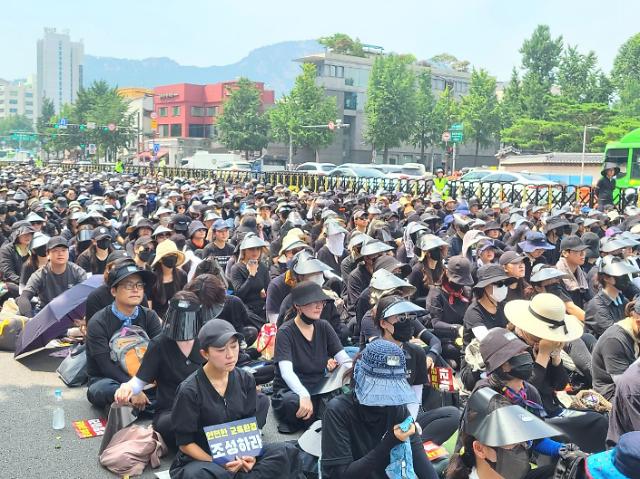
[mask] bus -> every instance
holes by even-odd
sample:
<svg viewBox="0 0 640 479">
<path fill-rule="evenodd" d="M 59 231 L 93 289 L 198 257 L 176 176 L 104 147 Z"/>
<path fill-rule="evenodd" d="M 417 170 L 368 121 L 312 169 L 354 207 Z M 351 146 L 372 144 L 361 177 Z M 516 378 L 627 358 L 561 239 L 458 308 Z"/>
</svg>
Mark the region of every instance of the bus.
<svg viewBox="0 0 640 479">
<path fill-rule="evenodd" d="M 614 163 L 620 168 L 620 172 L 616 179 L 616 187 L 622 189 L 631 187 L 636 188 L 640 186 L 640 128 L 632 131 L 624 136 L 618 141 L 609 143 L 606 145 L 603 163 Z"/>
</svg>

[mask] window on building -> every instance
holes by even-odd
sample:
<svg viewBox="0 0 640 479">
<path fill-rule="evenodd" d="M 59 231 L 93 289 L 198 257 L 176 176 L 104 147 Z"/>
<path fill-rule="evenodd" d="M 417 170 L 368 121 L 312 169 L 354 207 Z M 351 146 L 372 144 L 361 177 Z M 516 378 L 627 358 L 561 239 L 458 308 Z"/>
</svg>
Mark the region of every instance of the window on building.
<svg viewBox="0 0 640 479">
<path fill-rule="evenodd" d="M 209 117 L 217 116 L 218 112 L 218 106 L 208 106 L 210 107 L 206 107 L 206 116 Z"/>
<path fill-rule="evenodd" d="M 158 129 L 160 137 L 168 137 L 169 135 L 169 125 L 165 124 L 160 124 L 162 125 L 159 125 Z"/>
<path fill-rule="evenodd" d="M 204 130 L 205 125 L 199 124 L 189 124 L 189 128 L 188 137 L 197 138 L 204 138 L 205 136 Z"/>
<path fill-rule="evenodd" d="M 159 108 L 159 116 L 162 117 L 167 117 L 168 115 L 168 108 L 166 107 L 163 107 Z"/>
<path fill-rule="evenodd" d="M 342 78 L 344 78 L 344 68 L 343 66 L 339 66 L 327 64 L 325 64 L 324 67 L 324 76 Z"/>
<path fill-rule="evenodd" d="M 17 109 L 15 108 L 10 108 L 9 111 L 9 113 L 17 113 Z"/>
<path fill-rule="evenodd" d="M 357 109 L 357 93 L 353 92 L 345 92 L 344 97 L 344 109 L 355 110 Z"/>
<path fill-rule="evenodd" d="M 170 127 L 170 136 L 173 137 L 178 137 L 182 136 L 182 124 L 172 124 Z"/>
<path fill-rule="evenodd" d="M 172 111 L 172 116 L 180 116 L 180 106 L 173 106 Z"/>
<path fill-rule="evenodd" d="M 25 92 L 25 97 L 27 98 L 31 98 L 33 97 L 33 93 L 29 92 Z"/>
<path fill-rule="evenodd" d="M 25 106 L 33 106 L 33 101 L 25 101 Z"/>
<path fill-rule="evenodd" d="M 12 90 L 9 92 L 10 96 L 16 97 L 17 95 L 18 97 L 18 92 L 14 90 Z"/>
<path fill-rule="evenodd" d="M 203 107 L 192 106 L 191 109 L 191 116 L 196 117 L 203 117 L 205 114 L 205 108 Z M 188 135 L 191 136 L 193 135 Z"/>
<path fill-rule="evenodd" d="M 9 104 L 16 105 L 17 105 L 18 101 L 16 100 L 9 100 Z"/>
</svg>

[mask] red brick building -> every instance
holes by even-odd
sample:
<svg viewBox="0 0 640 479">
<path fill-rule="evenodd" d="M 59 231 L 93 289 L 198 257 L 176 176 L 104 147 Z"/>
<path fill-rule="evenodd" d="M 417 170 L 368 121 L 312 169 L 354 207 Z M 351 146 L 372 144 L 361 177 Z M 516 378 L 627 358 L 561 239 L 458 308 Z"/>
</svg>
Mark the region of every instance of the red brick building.
<svg viewBox="0 0 640 479">
<path fill-rule="evenodd" d="M 231 81 L 221 83 L 202 85 L 184 83 L 154 87 L 154 109 L 156 116 L 158 138 L 215 138 L 215 126 L 217 117 L 222 113 L 224 103 L 237 82 Z M 265 90 L 264 83 L 255 82 L 255 86 L 260 90 L 263 108 L 273 105 L 275 100 L 274 90 Z"/>
</svg>

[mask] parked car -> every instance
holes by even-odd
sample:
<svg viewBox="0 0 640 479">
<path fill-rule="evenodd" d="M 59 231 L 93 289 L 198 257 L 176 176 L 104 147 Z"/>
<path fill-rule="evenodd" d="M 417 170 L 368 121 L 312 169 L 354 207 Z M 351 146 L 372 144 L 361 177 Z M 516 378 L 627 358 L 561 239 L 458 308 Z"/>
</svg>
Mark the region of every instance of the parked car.
<svg viewBox="0 0 640 479">
<path fill-rule="evenodd" d="M 230 160 L 218 160 L 216 164 L 216 169 L 224 170 L 245 171 L 251 171 L 251 165 L 248 161 Z"/>
<path fill-rule="evenodd" d="M 524 201 L 537 204 L 543 204 L 548 202 L 549 198 L 549 194 L 553 194 L 553 190 L 562 185 L 541 175 L 528 173 L 502 172 L 499 171 L 483 177 L 479 182 L 479 186 L 483 192 L 479 194 L 484 198 L 489 198 L 497 200 L 506 200 L 518 204 Z"/>
<path fill-rule="evenodd" d="M 336 164 L 326 162 L 326 163 L 307 162 L 301 164 L 296 167 L 296 171 L 301 173 L 312 174 L 323 176 L 327 175 L 336 168 Z"/>
</svg>

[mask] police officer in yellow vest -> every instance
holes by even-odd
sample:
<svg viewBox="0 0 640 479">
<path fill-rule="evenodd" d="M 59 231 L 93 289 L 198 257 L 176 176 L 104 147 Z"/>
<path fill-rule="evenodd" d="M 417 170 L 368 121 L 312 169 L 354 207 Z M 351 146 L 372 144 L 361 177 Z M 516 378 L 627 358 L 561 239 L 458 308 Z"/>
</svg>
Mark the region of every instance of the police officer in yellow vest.
<svg viewBox="0 0 640 479">
<path fill-rule="evenodd" d="M 441 167 L 436 170 L 436 176 L 433 180 L 435 190 L 439 193 L 445 198 L 447 191 L 448 178 L 444 176 L 444 171 Z"/>
<path fill-rule="evenodd" d="M 121 159 L 117 159 L 114 168 L 115 172 L 120 174 L 124 172 L 124 167 L 123 163 Z"/>
</svg>

